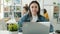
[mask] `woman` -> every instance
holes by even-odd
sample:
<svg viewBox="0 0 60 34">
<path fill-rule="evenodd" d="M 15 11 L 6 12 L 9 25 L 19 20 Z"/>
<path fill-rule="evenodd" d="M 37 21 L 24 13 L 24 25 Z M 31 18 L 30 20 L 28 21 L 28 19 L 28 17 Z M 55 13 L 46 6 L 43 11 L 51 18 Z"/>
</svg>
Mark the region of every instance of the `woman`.
<svg viewBox="0 0 60 34">
<path fill-rule="evenodd" d="M 44 9 L 44 16 L 49 22 L 49 17 L 46 9 Z"/>
<path fill-rule="evenodd" d="M 48 21 L 44 18 L 46 17 L 41 16 L 40 13 L 40 6 L 38 2 L 36 1 L 32 1 L 29 5 L 29 13 L 27 14 L 23 17 L 22 17 L 18 23 L 19 25 L 19 27 L 22 27 L 22 24 L 25 22 L 44 22 Z M 21 28 L 19 28 L 19 31 L 22 31 Z"/>
<path fill-rule="evenodd" d="M 26 3 L 26 6 L 23 7 L 22 16 L 24 16 L 27 12 L 28 14 L 28 7 Z"/>
</svg>

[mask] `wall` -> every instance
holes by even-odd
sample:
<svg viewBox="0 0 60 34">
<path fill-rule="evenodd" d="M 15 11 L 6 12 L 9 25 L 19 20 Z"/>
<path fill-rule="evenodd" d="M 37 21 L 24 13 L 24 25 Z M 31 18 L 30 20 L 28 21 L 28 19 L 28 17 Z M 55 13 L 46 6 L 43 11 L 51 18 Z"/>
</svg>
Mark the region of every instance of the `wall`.
<svg viewBox="0 0 60 34">
<path fill-rule="evenodd" d="M 47 10 L 49 17 L 51 23 L 53 19 L 53 6 L 44 6 L 44 8 Z"/>
<path fill-rule="evenodd" d="M 4 18 L 3 6 L 3 0 L 1 0 L 1 5 L 0 3 L 1 7 L 0 19 Z"/>
<path fill-rule="evenodd" d="M 53 16 L 53 9 L 54 5 L 53 4 L 53 0 L 44 0 L 44 7 L 47 11 L 49 16 L 50 21 L 52 24 Z"/>
</svg>

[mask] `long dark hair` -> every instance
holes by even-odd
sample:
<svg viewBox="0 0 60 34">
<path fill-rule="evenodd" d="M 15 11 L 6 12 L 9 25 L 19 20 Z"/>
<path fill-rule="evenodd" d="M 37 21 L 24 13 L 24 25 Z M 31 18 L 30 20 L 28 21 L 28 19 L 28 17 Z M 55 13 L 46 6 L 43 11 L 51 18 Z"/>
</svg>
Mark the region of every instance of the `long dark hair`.
<svg viewBox="0 0 60 34">
<path fill-rule="evenodd" d="M 36 3 L 38 6 L 38 10 L 37 14 L 39 17 L 40 13 L 40 6 L 38 2 L 36 1 L 32 1 L 29 5 L 29 16 L 31 17 L 32 16 L 30 8 L 31 4 Z"/>
<path fill-rule="evenodd" d="M 29 9 L 28 4 L 24 4 L 26 5 L 23 7 L 27 12 L 29 10 L 28 7 Z"/>
<path fill-rule="evenodd" d="M 28 6 L 24 6 L 23 8 L 27 11 L 28 11 Z"/>
</svg>

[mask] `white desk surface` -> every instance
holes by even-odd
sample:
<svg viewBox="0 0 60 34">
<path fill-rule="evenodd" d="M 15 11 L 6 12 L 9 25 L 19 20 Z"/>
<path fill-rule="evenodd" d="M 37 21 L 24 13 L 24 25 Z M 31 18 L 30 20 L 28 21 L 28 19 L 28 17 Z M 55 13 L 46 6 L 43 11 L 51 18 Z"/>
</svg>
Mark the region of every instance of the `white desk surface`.
<svg viewBox="0 0 60 34">
<path fill-rule="evenodd" d="M 23 33 L 19 33 L 17 34 L 21 34 Z M 50 33 L 48 34 L 52 34 L 54 33 Z"/>
<path fill-rule="evenodd" d="M 1 31 L 0 29 L 0 34 L 9 34 L 9 31 Z M 17 33 L 20 34 L 22 34 L 22 32 Z M 52 34 L 54 33 L 50 33 L 48 34 Z"/>
</svg>

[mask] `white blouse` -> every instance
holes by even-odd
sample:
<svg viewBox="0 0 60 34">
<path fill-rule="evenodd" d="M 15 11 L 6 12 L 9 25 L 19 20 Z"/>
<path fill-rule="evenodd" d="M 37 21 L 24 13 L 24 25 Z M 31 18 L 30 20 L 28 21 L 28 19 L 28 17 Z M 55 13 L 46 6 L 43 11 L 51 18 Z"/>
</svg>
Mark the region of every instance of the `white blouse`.
<svg viewBox="0 0 60 34">
<path fill-rule="evenodd" d="M 32 16 L 32 18 L 31 22 L 36 22 L 38 18 L 38 16 Z"/>
</svg>

